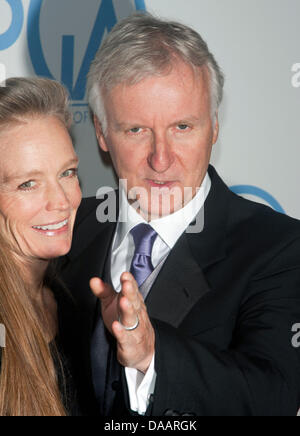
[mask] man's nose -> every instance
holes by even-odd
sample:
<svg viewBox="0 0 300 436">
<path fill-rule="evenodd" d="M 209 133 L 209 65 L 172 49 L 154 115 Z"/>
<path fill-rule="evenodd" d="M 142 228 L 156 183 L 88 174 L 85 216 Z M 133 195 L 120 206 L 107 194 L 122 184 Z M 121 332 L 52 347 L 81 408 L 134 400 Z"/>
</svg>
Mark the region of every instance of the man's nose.
<svg viewBox="0 0 300 436">
<path fill-rule="evenodd" d="M 48 187 L 46 195 L 47 195 L 47 205 L 46 209 L 49 211 L 57 210 L 58 211 L 64 211 L 68 209 L 70 207 L 70 203 L 67 195 L 62 186 L 58 183 L 52 185 Z"/>
<path fill-rule="evenodd" d="M 150 153 L 148 157 L 148 162 L 150 166 L 155 172 L 159 173 L 163 173 L 167 171 L 171 166 L 174 161 L 174 156 L 170 145 L 166 136 L 166 135 L 161 134 L 154 135 Z"/>
</svg>

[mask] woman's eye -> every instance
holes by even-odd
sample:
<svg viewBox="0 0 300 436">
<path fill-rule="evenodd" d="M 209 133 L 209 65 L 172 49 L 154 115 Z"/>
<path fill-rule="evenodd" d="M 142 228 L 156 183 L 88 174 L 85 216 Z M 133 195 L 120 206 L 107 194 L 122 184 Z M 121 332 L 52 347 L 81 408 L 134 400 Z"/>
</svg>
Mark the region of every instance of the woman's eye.
<svg viewBox="0 0 300 436">
<path fill-rule="evenodd" d="M 19 189 L 24 190 L 29 190 L 33 189 L 36 185 L 36 182 L 32 181 L 29 181 L 24 183 L 19 186 Z"/>
<path fill-rule="evenodd" d="M 61 177 L 67 178 L 70 177 L 76 177 L 78 174 L 78 169 L 76 168 L 72 169 L 69 169 L 63 173 Z"/>
</svg>

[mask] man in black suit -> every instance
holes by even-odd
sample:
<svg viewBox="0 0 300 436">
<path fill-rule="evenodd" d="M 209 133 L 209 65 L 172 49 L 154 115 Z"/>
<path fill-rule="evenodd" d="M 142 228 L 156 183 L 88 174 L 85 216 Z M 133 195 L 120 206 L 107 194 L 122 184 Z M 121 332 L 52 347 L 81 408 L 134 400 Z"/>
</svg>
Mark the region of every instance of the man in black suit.
<svg viewBox="0 0 300 436">
<path fill-rule="evenodd" d="M 231 193 L 209 162 L 212 148 L 218 137 L 218 107 L 222 99 L 223 75 L 205 43 L 197 33 L 184 25 L 159 20 L 149 15 L 137 15 L 124 20 L 115 27 L 98 52 L 89 74 L 89 98 L 94 115 L 97 138 L 103 151 L 110 153 L 117 174 L 122 183 L 118 209 L 113 191 L 101 200 L 86 199 L 79 210 L 72 249 L 62 265 L 63 276 L 81 311 L 80 331 L 76 343 L 67 340 L 74 354 L 83 396 L 95 391 L 96 409 L 104 414 L 120 414 L 122 402 L 135 413 L 150 415 L 296 415 L 300 402 L 300 351 L 292 345 L 293 326 L 300 321 L 300 225 L 298 221 L 279 214 L 267 207 L 243 199 Z"/>
</svg>

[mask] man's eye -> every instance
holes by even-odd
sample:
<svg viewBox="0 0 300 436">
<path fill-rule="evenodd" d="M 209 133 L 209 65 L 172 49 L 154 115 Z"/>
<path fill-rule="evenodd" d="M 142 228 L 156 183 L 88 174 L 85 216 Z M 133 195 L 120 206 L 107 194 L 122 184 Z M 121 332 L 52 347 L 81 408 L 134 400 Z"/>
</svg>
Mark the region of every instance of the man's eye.
<svg viewBox="0 0 300 436">
<path fill-rule="evenodd" d="M 29 181 L 24 183 L 19 186 L 19 189 L 24 190 L 28 190 L 32 189 L 36 186 L 36 182 L 32 181 Z"/>
<path fill-rule="evenodd" d="M 136 133 L 134 134 L 139 133 L 140 133 L 142 129 L 139 127 L 135 127 L 131 129 L 130 128 L 130 133 Z"/>
<path fill-rule="evenodd" d="M 177 126 L 179 130 L 184 131 L 188 129 L 190 127 L 186 124 L 180 124 Z"/>
</svg>

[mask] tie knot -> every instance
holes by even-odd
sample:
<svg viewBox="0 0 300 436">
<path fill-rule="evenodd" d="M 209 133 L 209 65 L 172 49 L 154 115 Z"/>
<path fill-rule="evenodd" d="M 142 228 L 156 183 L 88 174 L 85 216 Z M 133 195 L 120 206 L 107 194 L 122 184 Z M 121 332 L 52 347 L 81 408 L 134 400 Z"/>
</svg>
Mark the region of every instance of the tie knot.
<svg viewBox="0 0 300 436">
<path fill-rule="evenodd" d="M 130 232 L 133 236 L 135 247 L 135 253 L 141 254 L 152 257 L 151 256 L 153 245 L 157 235 L 156 231 L 148 224 L 141 223 L 133 228 Z"/>
</svg>

